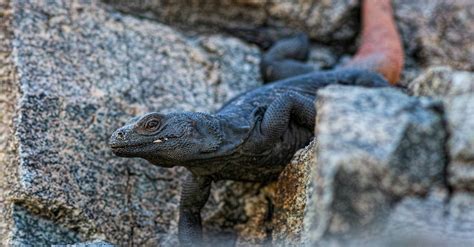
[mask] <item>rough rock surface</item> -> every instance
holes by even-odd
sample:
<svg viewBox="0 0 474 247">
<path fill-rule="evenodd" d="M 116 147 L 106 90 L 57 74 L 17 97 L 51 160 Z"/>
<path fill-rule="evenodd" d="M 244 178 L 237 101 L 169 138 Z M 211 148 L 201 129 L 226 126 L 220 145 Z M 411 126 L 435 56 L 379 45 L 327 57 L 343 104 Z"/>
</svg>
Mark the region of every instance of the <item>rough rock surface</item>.
<svg viewBox="0 0 474 247">
<path fill-rule="evenodd" d="M 7 5 L 2 5 L 2 44 L 1 63 L 9 66 L 2 67 L 1 101 L 2 113 L 1 137 L 2 217 L 1 227 L 3 242 L 10 244 L 36 244 L 41 245 L 74 243 L 101 236 L 116 245 L 173 245 L 175 238 L 180 179 L 184 169 L 163 169 L 152 166 L 141 160 L 122 159 L 114 156 L 106 145 L 110 133 L 132 116 L 148 111 L 170 111 L 178 110 L 211 111 L 236 94 L 258 85 L 260 81 L 258 70 L 259 52 L 255 47 L 250 47 L 235 39 L 218 36 L 204 36 L 197 40 L 189 40 L 178 32 L 164 25 L 123 15 L 106 9 L 101 3 L 52 1 L 12 1 Z"/>
<path fill-rule="evenodd" d="M 446 66 L 433 66 L 427 68 L 414 79 L 409 85 L 410 93 L 419 96 L 441 97 L 454 96 L 469 93 L 474 93 L 474 72 L 455 70 Z"/>
<path fill-rule="evenodd" d="M 101 240 L 95 240 L 93 241 L 88 241 L 88 242 L 64 245 L 53 245 L 53 247 L 114 247 L 114 245 L 113 245 L 108 242 Z"/>
<path fill-rule="evenodd" d="M 466 70 L 474 70 L 474 45 L 472 41 L 474 38 L 474 25 L 472 25 L 474 18 L 474 2 L 470 0 L 421 0 L 417 1 L 405 0 L 394 0 L 394 6 L 396 21 L 400 29 L 404 44 L 404 48 L 408 58 L 415 57 L 418 64 L 425 66 L 432 65 L 446 65 L 457 69 Z"/>
<path fill-rule="evenodd" d="M 305 212 L 309 200 L 311 200 L 313 195 L 311 181 L 311 172 L 316 166 L 315 150 L 318 142 L 314 139 L 307 147 L 297 152 L 291 162 L 282 172 L 277 183 L 277 190 L 274 197 L 274 206 L 272 240 L 273 246 L 300 246 L 305 239 L 303 225 L 305 216 Z"/>
<path fill-rule="evenodd" d="M 319 91 L 316 105 L 318 112 L 316 127 L 316 136 L 318 143 L 316 154 L 318 161 L 313 177 L 315 195 L 310 204 L 310 214 L 306 219 L 309 223 L 306 231 L 311 232 L 311 241 L 316 242 L 333 238 L 352 238 L 360 229 L 369 228 L 375 220 L 390 212 L 391 207 L 399 198 L 409 195 L 424 195 L 435 185 L 442 185 L 445 165 L 444 145 L 446 136 L 441 115 L 437 109 L 440 105 L 425 99 L 418 99 L 410 97 L 395 89 L 370 89 L 355 87 L 331 86 Z"/>
<path fill-rule="evenodd" d="M 450 186 L 457 190 L 468 190 L 474 193 L 474 93 L 472 94 L 466 94 L 453 97 L 444 100 L 447 126 L 450 135 L 447 147 L 450 160 L 450 163 L 448 167 L 448 177 Z"/>
<path fill-rule="evenodd" d="M 350 17 L 356 20 L 358 1 L 352 0 L 319 1 L 307 0 L 297 1 L 287 0 L 271 0 L 267 1 L 257 0 L 237 0 L 209 1 L 205 0 L 191 1 L 176 1 L 154 0 L 141 1 L 137 0 L 131 1 L 122 0 L 116 1 L 106 0 L 106 2 L 123 11 L 157 19 L 166 23 L 175 25 L 179 23 L 195 26 L 208 26 L 224 28 L 241 28 L 250 29 L 265 26 L 278 30 L 296 29 L 306 32 L 314 39 L 326 42 L 336 40 L 347 41 L 353 38 L 357 32 L 357 22 L 346 22 Z"/>
<path fill-rule="evenodd" d="M 474 237 L 472 233 L 474 230 L 474 197 L 469 193 L 456 193 L 449 196 L 447 191 L 443 189 L 440 189 L 431 191 L 425 198 L 415 197 L 407 197 L 400 201 L 394 208 L 389 215 L 380 236 L 393 242 L 398 237 L 408 240 L 413 239 L 417 239 L 427 244 L 424 246 L 434 246 L 427 243 L 437 244 L 437 246 L 471 246 L 474 241 Z"/>
<path fill-rule="evenodd" d="M 415 79 L 410 85 L 410 90 L 414 95 L 429 96 L 442 99 L 444 105 L 445 119 L 449 135 L 449 139 L 446 146 L 450 162 L 447 169 L 448 175 L 448 181 L 451 187 L 456 190 L 467 190 L 474 191 L 474 89 L 474 72 L 454 70 L 448 67 L 430 67 Z"/>
<path fill-rule="evenodd" d="M 179 26 L 192 32 L 204 27 L 212 29 L 220 28 L 226 30 L 230 28 L 250 29 L 263 31 L 259 28 L 263 26 L 267 32 L 276 37 L 297 31 L 303 31 L 309 34 L 314 41 L 327 43 L 339 48 L 334 51 L 339 56 L 354 52 L 357 42 L 353 42 L 359 29 L 358 11 L 360 1 L 352 0 L 321 1 L 305 0 L 301 1 L 279 0 L 236 0 L 214 1 L 201 0 L 189 2 L 185 1 L 166 1 L 162 0 L 132 1 L 116 1 L 104 0 L 116 9 Z M 397 25 L 400 30 L 406 55 L 406 68 L 403 73 L 401 84 L 406 85 L 418 74 L 421 66 L 436 65 L 449 65 L 456 69 L 469 70 L 474 70 L 474 46 L 471 42 L 474 38 L 474 2 L 469 0 L 423 0 L 419 1 L 403 0 L 393 0 L 394 10 Z M 236 34 L 235 30 L 228 33 Z"/>
</svg>

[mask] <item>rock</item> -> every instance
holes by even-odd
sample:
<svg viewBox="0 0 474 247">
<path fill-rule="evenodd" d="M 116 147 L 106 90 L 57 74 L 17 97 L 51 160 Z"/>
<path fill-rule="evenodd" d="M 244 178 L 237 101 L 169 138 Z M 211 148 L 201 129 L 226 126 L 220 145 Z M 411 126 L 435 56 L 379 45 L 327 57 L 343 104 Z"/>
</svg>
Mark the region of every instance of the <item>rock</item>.
<svg viewBox="0 0 474 247">
<path fill-rule="evenodd" d="M 449 139 L 447 145 L 447 150 L 449 155 L 448 176 L 448 181 L 451 187 L 457 190 L 465 190 L 474 191 L 474 108 L 474 93 L 472 94 L 458 95 L 454 97 L 447 98 L 443 101 L 444 104 L 447 128 L 449 135 Z"/>
<path fill-rule="evenodd" d="M 239 247 L 252 246 L 267 246 L 271 240 L 271 233 L 273 225 L 272 221 L 273 213 L 273 204 L 271 203 L 275 197 L 276 183 L 271 183 L 264 187 L 256 194 L 254 196 L 245 198 L 245 214 L 250 218 L 244 224 L 240 224 L 235 227 L 238 233 L 238 237 L 235 246 Z"/>
<path fill-rule="evenodd" d="M 409 89 L 412 94 L 420 96 L 442 97 L 451 96 L 455 96 L 467 93 L 474 93 L 474 72 L 454 70 L 446 66 L 432 66 L 425 70 L 409 84 Z"/>
<path fill-rule="evenodd" d="M 474 114 L 474 72 L 454 70 L 448 67 L 430 67 L 410 84 L 410 90 L 414 95 L 429 96 L 443 100 L 445 119 L 449 136 L 448 142 L 446 146 L 449 157 L 448 172 L 448 182 L 453 189 L 474 191 L 474 118 L 472 117 Z"/>
<path fill-rule="evenodd" d="M 53 245 L 53 247 L 113 247 L 115 246 L 105 241 L 99 240 L 93 240 L 95 241 L 90 241 L 82 243 L 78 243 L 67 245 Z"/>
<path fill-rule="evenodd" d="M 172 246 L 176 244 L 177 216 L 181 178 L 185 171 L 179 168 L 165 169 L 153 166 L 139 159 L 124 159 L 114 156 L 107 146 L 109 135 L 132 116 L 149 111 L 167 112 L 180 110 L 213 111 L 235 94 L 257 86 L 260 82 L 258 67 L 260 51 L 235 39 L 221 36 L 200 36 L 198 40 L 187 38 L 177 31 L 164 25 L 124 15 L 108 9 L 102 3 L 51 1 L 13 1 L 1 6 L 0 51 L 0 109 L 0 141 L 1 186 L 0 205 L 1 214 L 0 229 L 2 241 L 8 245 L 38 245 L 69 244 L 86 241 L 101 236 L 114 245 L 153 245 Z"/>
<path fill-rule="evenodd" d="M 474 230 L 474 195 L 471 193 L 457 193 L 453 195 L 448 195 L 445 189 L 444 190 L 433 191 L 424 198 L 416 197 L 408 197 L 397 203 L 384 225 L 384 229 L 380 235 L 382 239 L 393 241 L 399 236 L 406 240 L 415 239 L 420 239 L 429 243 L 428 241 L 435 243 L 445 243 L 454 246 L 468 246 L 474 244 L 474 237 L 472 233 Z M 441 246 L 447 246 L 442 244 Z"/>
<path fill-rule="evenodd" d="M 305 240 L 303 225 L 308 201 L 311 200 L 313 194 L 312 192 L 313 186 L 310 185 L 311 179 L 311 171 L 316 168 L 315 150 L 317 143 L 314 139 L 307 147 L 297 152 L 291 162 L 283 171 L 279 177 L 276 187 L 277 189 L 274 198 L 273 227 L 272 236 L 272 246 L 300 246 Z"/>
<path fill-rule="evenodd" d="M 424 197 L 415 197 L 409 196 L 404 198 L 395 204 L 388 215 L 388 216 L 376 222 L 377 229 L 373 232 L 371 237 L 357 236 L 341 243 L 341 241 L 323 242 L 323 244 L 331 244 L 334 246 L 368 246 L 372 247 L 381 246 L 421 246 L 425 247 L 434 246 L 472 246 L 474 239 L 472 233 L 474 226 L 474 206 L 473 208 L 474 196 L 472 193 L 457 193 L 450 195 L 446 189 L 442 188 L 434 188 Z"/>
<path fill-rule="evenodd" d="M 267 214 L 270 207 L 269 203 L 266 199 L 271 190 L 263 185 L 256 183 L 249 183 L 229 181 L 220 181 L 212 184 L 212 192 L 208 202 L 205 206 L 202 213 L 204 228 L 204 237 L 209 246 L 235 246 L 240 244 L 247 245 L 266 241 L 267 233 L 263 234 L 267 226 Z"/>
<path fill-rule="evenodd" d="M 396 20 L 400 30 L 404 43 L 404 47 L 407 57 L 416 57 L 419 63 L 424 66 L 433 65 L 447 65 L 460 70 L 474 70 L 474 49 L 472 41 L 474 38 L 474 25 L 472 25 L 474 18 L 474 2 L 469 0 L 443 1 L 445 0 L 422 0 L 418 1 L 402 0 L 395 0 L 394 5 Z"/>
<path fill-rule="evenodd" d="M 356 18 L 357 14 L 358 1 L 352 0 L 319 1 L 305 0 L 296 2 L 289 0 L 276 0 L 266 1 L 252 0 L 236 1 L 232 0 L 216 1 L 208 1 L 202 0 L 190 2 L 184 1 L 167 1 L 161 0 L 139 1 L 127 1 L 123 0 L 115 1 L 106 0 L 105 2 L 120 10 L 155 19 L 173 25 L 186 24 L 188 29 L 190 25 L 194 28 L 201 26 L 216 27 L 227 29 L 237 28 L 256 29 L 265 26 L 280 32 L 296 29 L 308 33 L 313 39 L 326 42 L 335 40 L 342 41 L 348 41 L 354 37 L 357 32 L 357 22 L 347 21 Z"/>
<path fill-rule="evenodd" d="M 317 109 L 316 136 L 318 143 L 316 154 L 318 162 L 312 178 L 315 193 L 314 198 L 310 203 L 308 211 L 312 214 L 305 219 L 309 224 L 305 230 L 311 238 L 311 242 L 327 241 L 333 238 L 350 238 L 363 228 L 369 230 L 377 219 L 386 216 L 390 211 L 391 205 L 400 198 L 410 195 L 424 195 L 434 186 L 442 186 L 445 163 L 444 146 L 446 135 L 443 125 L 443 120 L 438 111 L 439 105 L 429 100 L 410 97 L 395 89 L 389 88 L 377 89 L 337 86 L 330 86 L 319 91 L 316 105 Z"/>
<path fill-rule="evenodd" d="M 206 1 L 202 0 L 192 2 L 155 0 L 143 1 L 105 1 L 120 10 L 155 19 L 169 24 L 178 25 L 193 30 L 201 26 L 228 28 L 258 29 L 263 26 L 276 30 L 280 33 L 290 32 L 295 29 L 307 32 L 313 40 L 340 46 L 342 41 L 348 44 L 353 43 L 359 29 L 357 15 L 360 1 L 347 0 L 325 1 L 313 1 L 309 0 L 299 1 L 280 0 L 262 1 Z M 471 42 L 474 38 L 474 28 L 471 24 L 474 17 L 474 3 L 469 0 L 446 1 L 440 0 L 424 0 L 420 1 L 396 0 L 393 4 L 397 24 L 401 32 L 407 57 L 408 67 L 414 67 L 432 65 L 449 65 L 457 69 L 468 70 L 474 70 L 474 48 Z M 355 46 L 344 46 L 345 49 L 353 50 Z M 412 57 L 416 57 L 416 61 L 412 63 Z"/>
</svg>

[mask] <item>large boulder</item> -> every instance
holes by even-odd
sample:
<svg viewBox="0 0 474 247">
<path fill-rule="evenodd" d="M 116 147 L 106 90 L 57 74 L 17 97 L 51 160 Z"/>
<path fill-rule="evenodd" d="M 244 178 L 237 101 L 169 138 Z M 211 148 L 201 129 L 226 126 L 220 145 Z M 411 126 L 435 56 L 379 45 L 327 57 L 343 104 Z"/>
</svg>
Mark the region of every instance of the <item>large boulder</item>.
<svg viewBox="0 0 474 247">
<path fill-rule="evenodd" d="M 317 107 L 316 137 L 318 144 L 316 151 L 317 163 L 312 178 L 314 185 L 314 199 L 309 202 L 308 211 L 310 215 L 305 219 L 308 223 L 306 230 L 311 237 L 311 242 L 331 241 L 335 239 L 351 239 L 360 234 L 361 229 L 369 229 L 373 227 L 373 223 L 386 216 L 395 202 L 404 196 L 424 195 L 435 186 L 443 186 L 445 163 L 444 145 L 446 137 L 442 116 L 438 110 L 440 104 L 429 100 L 410 97 L 395 89 L 371 89 L 355 87 L 330 86 L 318 92 Z"/>
<path fill-rule="evenodd" d="M 219 29 L 267 46 L 270 40 L 299 31 L 303 31 L 309 34 L 314 41 L 325 43 L 338 48 L 332 52 L 344 58 L 346 54 L 354 52 L 358 42 L 356 38 L 359 31 L 359 19 L 360 1 L 350 0 L 317 1 L 311 0 L 296 1 L 286 0 L 233 0 L 217 1 L 213 0 L 179 1 L 149 0 L 145 1 L 133 0 L 129 1 L 123 0 L 116 1 L 104 0 L 108 4 L 119 10 L 177 26 L 192 34 L 202 30 L 214 32 Z M 474 2 L 469 0 L 457 0 L 453 1 L 437 0 L 422 0 L 418 1 L 404 0 L 394 0 L 393 5 L 396 22 L 400 31 L 406 56 L 406 64 L 401 83 L 406 86 L 419 72 L 420 67 L 432 65 L 448 65 L 458 69 L 469 70 L 474 69 L 474 50 L 471 42 L 474 38 L 474 28 L 471 24 L 474 18 Z"/>
<path fill-rule="evenodd" d="M 470 216 L 474 212 L 467 202 L 474 197 L 470 194 L 450 194 L 446 171 L 447 154 L 445 150 L 447 136 L 441 102 L 408 96 L 396 89 L 370 89 L 354 87 L 331 86 L 319 91 L 317 103 L 317 117 L 315 142 L 298 153 L 280 176 L 274 198 L 273 229 L 273 246 L 328 245 L 342 246 L 351 245 L 357 246 L 364 245 L 377 246 L 390 244 L 423 243 L 427 246 L 434 241 L 453 241 L 464 244 L 472 242 L 469 233 L 474 225 L 469 217 L 465 219 L 459 218 L 460 214 Z M 409 228 L 418 235 L 408 235 L 402 230 Z M 427 212 L 446 212 L 434 215 L 434 220 Z M 451 202 L 449 210 L 445 210 L 447 200 Z M 419 235 L 431 230 L 433 234 Z M 430 224 L 433 220 L 437 222 L 435 227 Z M 463 198 L 460 203 L 458 198 Z"/>
<path fill-rule="evenodd" d="M 440 99 L 444 103 L 445 121 L 449 135 L 449 139 L 446 146 L 446 150 L 449 156 L 449 162 L 447 171 L 449 184 L 453 190 L 465 190 L 474 191 L 474 88 L 474 72 L 468 71 L 456 70 L 446 66 L 444 67 L 431 67 L 425 70 L 414 80 L 410 84 L 410 90 L 414 95 L 423 96 L 428 96 Z"/>
<path fill-rule="evenodd" d="M 256 29 L 265 26 L 276 33 L 292 33 L 291 28 L 306 32 L 313 38 L 325 42 L 337 40 L 349 42 L 357 33 L 357 21 L 353 22 L 347 20 L 356 20 L 358 1 L 350 0 L 319 1 L 307 0 L 300 1 L 284 0 L 272 0 L 268 1 L 254 0 L 228 0 L 218 1 L 214 0 L 182 1 L 174 1 L 154 0 L 144 1 L 134 0 L 130 1 L 124 0 L 114 1 L 104 0 L 109 4 L 120 10 L 142 16 L 159 20 L 169 24 L 184 26 L 185 29 L 206 27 L 227 29 Z"/>
<path fill-rule="evenodd" d="M 396 21 L 399 27 L 404 44 L 405 52 L 410 63 L 414 57 L 418 64 L 423 66 L 434 65 L 446 65 L 463 70 L 474 70 L 474 48 L 472 42 L 474 38 L 474 25 L 472 25 L 474 18 L 474 2 L 470 0 L 421 0 L 417 1 L 405 0 L 393 0 L 394 5 Z"/>
<path fill-rule="evenodd" d="M 409 85 L 409 90 L 411 94 L 419 96 L 427 96 L 439 98 L 443 98 L 465 94 L 474 93 L 474 72 L 453 69 L 447 66 L 430 66 L 417 75 L 417 76 Z"/>
<path fill-rule="evenodd" d="M 448 182 L 453 189 L 460 190 L 468 190 L 474 193 L 474 109 L 474 93 L 472 94 L 466 94 L 449 98 L 444 100 L 446 116 L 447 127 L 450 134 L 449 140 L 447 145 L 450 162 L 448 168 Z"/>
<path fill-rule="evenodd" d="M 123 15 L 107 9 L 102 3 L 53 1 L 13 1 L 1 6 L 0 103 L 2 109 L 0 129 L 1 195 L 1 239 L 9 245 L 37 245 L 66 244 L 97 238 L 106 239 L 116 245 L 174 245 L 176 241 L 177 217 L 181 178 L 186 171 L 180 168 L 164 169 L 153 166 L 139 159 L 125 159 L 114 156 L 106 145 L 111 133 L 131 117 L 149 111 L 213 111 L 231 97 L 260 84 L 258 68 L 259 49 L 244 44 L 236 39 L 213 35 L 189 39 L 173 29 L 164 25 Z"/>
</svg>

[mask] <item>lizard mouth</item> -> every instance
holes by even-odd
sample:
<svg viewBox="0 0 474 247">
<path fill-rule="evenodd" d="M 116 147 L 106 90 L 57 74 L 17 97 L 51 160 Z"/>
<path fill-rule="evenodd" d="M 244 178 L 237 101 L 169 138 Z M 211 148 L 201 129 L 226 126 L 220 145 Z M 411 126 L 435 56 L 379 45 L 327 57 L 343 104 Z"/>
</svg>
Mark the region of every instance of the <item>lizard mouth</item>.
<svg viewBox="0 0 474 247">
<path fill-rule="evenodd" d="M 179 138 L 181 136 L 169 136 L 165 137 L 162 137 L 158 138 L 153 141 L 141 143 L 109 143 L 110 148 L 114 149 L 136 148 L 142 147 L 154 144 L 160 144 L 173 139 Z"/>
<path fill-rule="evenodd" d="M 122 143 L 111 143 L 109 144 L 110 148 L 115 149 L 133 148 L 145 146 L 151 144 L 152 144 L 152 142 L 148 142 L 146 143 L 138 143 L 134 144 L 126 143 L 128 144 Z"/>
</svg>

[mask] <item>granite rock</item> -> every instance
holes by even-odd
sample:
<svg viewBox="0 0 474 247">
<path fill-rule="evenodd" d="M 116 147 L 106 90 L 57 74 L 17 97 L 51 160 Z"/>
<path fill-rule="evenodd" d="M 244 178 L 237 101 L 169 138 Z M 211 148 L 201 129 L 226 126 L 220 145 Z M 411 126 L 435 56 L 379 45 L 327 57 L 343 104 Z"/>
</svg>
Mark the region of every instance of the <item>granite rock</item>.
<svg viewBox="0 0 474 247">
<path fill-rule="evenodd" d="M 447 143 L 447 151 L 449 155 L 448 176 L 448 181 L 451 187 L 456 190 L 468 190 L 474 192 L 474 94 L 465 94 L 443 99 L 444 104 L 447 128 L 449 135 L 449 139 Z"/>
<path fill-rule="evenodd" d="M 319 91 L 316 105 L 317 109 L 316 136 L 318 143 L 316 154 L 318 164 L 311 179 L 314 184 L 314 199 L 310 202 L 308 214 L 305 219 L 308 223 L 305 230 L 311 237 L 310 242 L 316 242 L 334 238 L 351 238 L 362 229 L 370 230 L 376 220 L 389 214 L 392 205 L 401 198 L 410 195 L 424 195 L 434 186 L 441 186 L 444 181 L 445 158 L 444 147 L 446 136 L 438 103 L 425 99 L 419 99 L 408 96 L 393 88 L 371 89 L 355 87 L 330 86 Z"/>
<path fill-rule="evenodd" d="M 236 94 L 254 87 L 260 83 L 258 68 L 260 51 L 235 39 L 222 36 L 201 36 L 199 40 L 187 38 L 179 32 L 164 25 L 124 15 L 109 9 L 103 3 L 86 1 L 33 1 L 13 0 L 1 6 L 1 29 L 0 76 L 1 80 L 0 105 L 2 109 L 0 130 L 1 189 L 0 203 L 2 216 L 0 228 L 3 243 L 11 245 L 33 244 L 37 245 L 68 244 L 100 238 L 117 245 L 156 245 L 171 246 L 176 244 L 177 214 L 181 178 L 186 171 L 180 168 L 164 169 L 153 166 L 139 159 L 125 159 L 114 156 L 106 145 L 110 134 L 132 116 L 149 111 L 169 112 L 178 110 L 211 111 Z"/>
<path fill-rule="evenodd" d="M 195 29 L 201 26 L 227 28 L 260 29 L 263 25 L 268 29 L 272 29 L 281 35 L 290 33 L 295 30 L 303 31 L 309 34 L 313 40 L 336 45 L 347 44 L 342 48 L 348 51 L 354 51 L 357 42 L 353 42 L 359 29 L 358 12 L 360 1 L 351 0 L 319 1 L 304 0 L 300 1 L 278 0 L 261 1 L 249 0 L 240 0 L 210 1 L 202 0 L 190 2 L 184 1 L 166 1 L 162 0 L 130 1 L 121 0 L 117 1 L 104 0 L 109 4 L 120 10 L 189 29 Z M 474 17 L 474 3 L 469 0 L 423 0 L 419 1 L 401 0 L 395 0 L 393 4 L 397 24 L 401 32 L 407 59 L 407 69 L 403 77 L 410 77 L 412 70 L 420 66 L 435 65 L 448 65 L 458 69 L 467 70 L 474 70 L 474 48 L 471 41 L 474 37 L 474 28 L 472 24 Z"/>
<path fill-rule="evenodd" d="M 53 247 L 114 247 L 114 245 L 113 245 L 108 242 L 101 240 L 92 240 L 94 241 L 82 242 L 84 243 L 79 243 L 64 245 L 53 245 Z"/>
<path fill-rule="evenodd" d="M 330 241 L 326 240 L 319 242 L 319 246 L 367 246 L 371 247 L 382 246 L 418 246 L 422 247 L 437 246 L 472 246 L 474 239 L 472 232 L 474 229 L 474 198 L 472 193 L 459 193 L 451 194 L 444 188 L 433 188 L 425 197 L 411 196 L 405 197 L 394 205 L 387 216 L 375 223 L 377 228 L 372 232 L 370 236 L 358 235 L 344 241 L 340 239 Z"/>
<path fill-rule="evenodd" d="M 264 26 L 278 33 L 290 33 L 295 29 L 309 34 L 313 39 L 325 42 L 332 41 L 350 41 L 357 33 L 357 22 L 347 21 L 351 19 L 356 20 L 358 1 L 351 0 L 316 1 L 310 0 L 293 1 L 289 0 L 272 0 L 268 1 L 254 0 L 236 0 L 210 1 L 204 0 L 192 1 L 136 0 L 131 1 L 121 0 L 115 1 L 105 0 L 105 2 L 120 10 L 149 18 L 157 19 L 162 22 L 174 25 L 184 26 L 184 28 L 204 26 L 225 29 L 240 28 L 249 29 L 257 29 Z"/>
<path fill-rule="evenodd" d="M 418 96 L 427 96 L 441 98 L 455 96 L 468 93 L 474 93 L 474 72 L 458 70 L 455 70 L 447 66 L 431 66 L 420 73 L 409 85 L 410 94 L 411 93 Z"/>
<path fill-rule="evenodd" d="M 412 240 L 418 239 L 424 242 L 441 244 L 438 246 L 470 246 L 474 241 L 474 237 L 472 233 L 474 230 L 474 194 L 465 192 L 450 194 L 446 189 L 434 189 L 425 197 L 407 197 L 396 204 L 384 223 L 379 238 L 393 242 L 399 237 L 399 239 Z"/>
<path fill-rule="evenodd" d="M 305 241 L 304 228 L 305 211 L 307 210 L 308 201 L 312 200 L 313 196 L 313 186 L 311 182 L 311 172 L 316 166 L 315 150 L 318 142 L 314 140 L 306 147 L 298 151 L 295 155 L 292 160 L 280 175 L 277 183 L 275 196 L 273 201 L 274 205 L 273 215 L 272 242 L 273 246 L 300 246 Z"/>
<path fill-rule="evenodd" d="M 474 45 L 472 41 L 474 38 L 474 25 L 472 25 L 474 18 L 474 2 L 470 0 L 421 0 L 417 1 L 405 0 L 394 0 L 394 6 L 396 21 L 401 33 L 407 58 L 414 57 L 417 63 L 422 66 L 437 65 L 450 66 L 456 69 L 465 70 L 474 70 Z"/>
<path fill-rule="evenodd" d="M 412 94 L 420 96 L 429 96 L 443 100 L 445 120 L 449 137 L 446 147 L 446 150 L 449 156 L 448 173 L 448 182 L 453 189 L 474 191 L 474 117 L 474 77 L 474 72 L 455 70 L 448 67 L 431 67 L 427 69 L 410 84 L 410 90 Z"/>
</svg>

